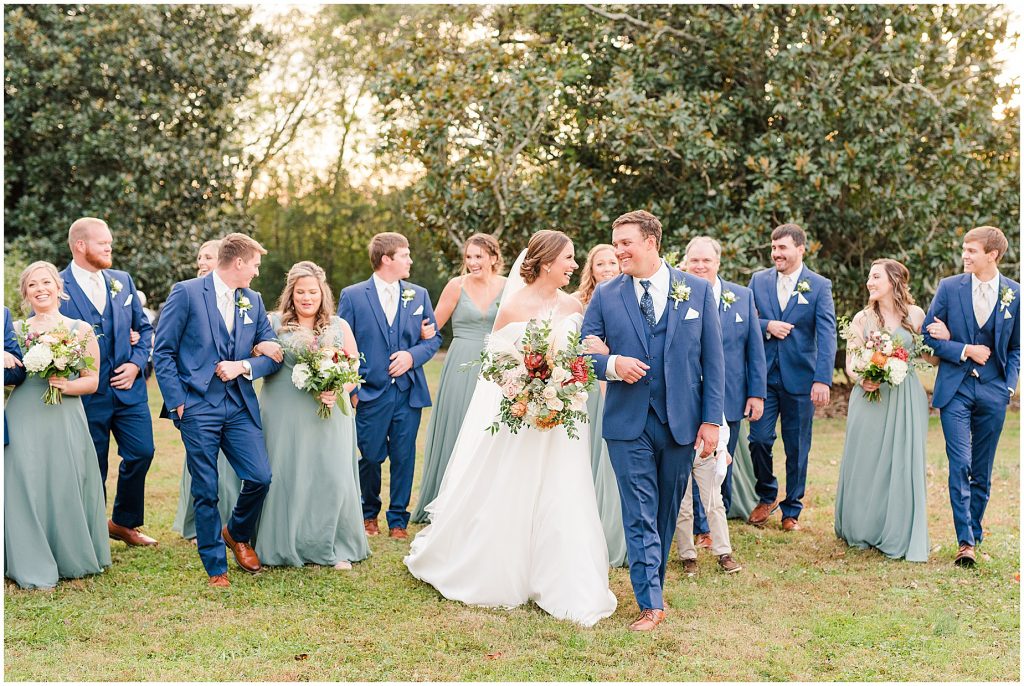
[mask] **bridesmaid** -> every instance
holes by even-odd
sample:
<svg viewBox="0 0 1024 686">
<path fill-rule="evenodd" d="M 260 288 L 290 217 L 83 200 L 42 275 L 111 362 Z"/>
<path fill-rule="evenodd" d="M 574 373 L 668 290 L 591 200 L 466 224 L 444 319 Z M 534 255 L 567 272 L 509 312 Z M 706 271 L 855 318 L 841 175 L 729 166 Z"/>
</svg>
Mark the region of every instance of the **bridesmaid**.
<svg viewBox="0 0 1024 686">
<path fill-rule="evenodd" d="M 317 416 L 318 400 L 295 386 L 291 378 L 296 359 L 289 349 L 314 341 L 340 346 L 350 355 L 358 355 L 357 344 L 348 323 L 334 315 L 335 303 L 323 270 L 313 262 L 301 261 L 290 269 L 275 312 L 270 315 L 272 325 L 285 351 L 284 368 L 264 381 L 260 399 L 262 423 L 273 479 L 255 534 L 255 550 L 263 564 L 274 566 L 300 566 L 311 563 L 348 571 L 354 562 L 367 558 L 370 553 L 363 522 L 359 482 L 355 420 L 347 397 L 352 387 L 346 387 L 340 398 L 333 391 L 320 394 L 320 401 L 334 408 L 328 420 Z"/>
<path fill-rule="evenodd" d="M 410 520 L 415 523 L 425 523 L 430 520 L 425 508 L 437 495 L 449 460 L 477 381 L 477 374 L 463 369 L 462 364 L 477 360 L 484 345 L 484 337 L 491 332 L 506 279 L 501 274 L 503 261 L 497 239 L 487 234 L 477 233 L 468 238 L 464 245 L 462 275 L 449 280 L 434 311 L 438 330 L 451 318 L 453 335 L 441 372 L 439 387 L 427 430 L 425 457 L 420 492 Z"/>
<path fill-rule="evenodd" d="M 617 484 L 605 443 L 602 437 L 602 421 L 604 405 L 604 382 L 600 382 L 598 390 L 590 394 L 588 401 L 588 413 L 590 417 L 590 426 L 592 470 L 600 517 L 605 533 L 611 567 L 620 567 L 626 564 L 626 545 L 621 513 L 621 505 Z M 607 244 L 597 244 L 589 252 L 582 272 L 579 290 L 572 295 L 586 307 L 590 301 L 597 285 L 618 275 L 620 271 L 614 248 Z M 607 346 L 598 338 L 591 336 L 586 341 L 589 351 L 607 353 Z"/>
<path fill-rule="evenodd" d="M 78 379 L 28 377 L 12 394 L 4 412 L 9 421 L 10 444 L 4 450 L 4 513 L 5 575 L 23 588 L 54 588 L 60 578 L 77 578 L 101 572 L 111 564 L 104 495 L 95 449 L 80 396 L 94 393 L 99 385 L 97 371 L 83 370 Z M 59 311 L 59 300 L 66 298 L 57 268 L 48 262 L 34 262 L 20 275 L 20 293 L 35 315 L 26 321 L 31 332 L 46 332 L 61 324 L 88 342 L 88 352 L 99 368 L 99 348 L 89 324 L 65 317 Z M 49 385 L 63 389 L 63 401 L 56 405 L 44 405 L 41 397 Z"/>
<path fill-rule="evenodd" d="M 178 506 L 172 529 L 182 534 L 183 538 L 195 544 L 196 537 L 193 499 L 191 493 L 191 476 L 184 464 L 180 483 Z M 230 517 L 232 504 L 236 502 L 241 488 L 241 481 L 228 462 L 222 451 L 218 459 L 218 506 L 222 521 L 227 522 Z M 217 265 L 219 252 L 220 240 L 211 240 L 202 244 L 196 257 L 197 278 L 202 278 L 211 272 Z"/>
<path fill-rule="evenodd" d="M 850 397 L 844 451 L 837 490 L 834 523 L 836 535 L 857 548 L 874 547 L 890 558 L 904 558 L 909 561 L 926 562 L 928 557 L 925 442 L 928 425 L 928 402 L 926 394 L 913 368 L 900 386 L 880 385 L 861 378 L 854 373 L 852 356 L 847 353 L 846 372 L 857 384 Z M 909 272 L 903 264 L 890 259 L 879 259 L 872 263 L 867 282 L 868 306 L 854 317 L 851 327 L 855 341 L 862 342 L 869 332 L 883 328 L 899 336 L 907 347 L 911 347 L 912 335 L 919 333 L 926 313 L 914 303 L 908 289 Z M 865 393 L 880 389 L 881 401 L 867 401 Z"/>
</svg>

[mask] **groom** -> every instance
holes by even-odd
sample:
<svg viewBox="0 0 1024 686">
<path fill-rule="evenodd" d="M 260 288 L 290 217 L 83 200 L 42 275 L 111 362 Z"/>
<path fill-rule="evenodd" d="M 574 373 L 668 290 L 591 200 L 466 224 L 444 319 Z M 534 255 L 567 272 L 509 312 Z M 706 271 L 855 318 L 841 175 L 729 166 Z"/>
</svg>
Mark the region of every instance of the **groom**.
<svg viewBox="0 0 1024 686">
<path fill-rule="evenodd" d="M 606 341 L 612 355 L 592 355 L 597 376 L 608 382 L 603 431 L 620 492 L 632 586 L 641 612 L 629 629 L 650 632 L 665 619 L 663 588 L 680 502 L 694 462 L 695 448 L 705 458 L 716 448 L 723 415 L 725 378 L 721 326 L 711 286 L 706 280 L 670 268 L 659 255 L 662 232 L 660 220 L 646 211 L 632 211 L 614 220 L 612 242 L 623 274 L 598 286 L 586 311 L 581 337 L 594 335 Z"/>
<path fill-rule="evenodd" d="M 383 461 L 390 457 L 390 501 L 387 516 L 390 537 L 401 540 L 409 538 L 406 531 L 410 516 L 408 509 L 414 475 L 416 440 L 422 408 L 432 405 L 423 367 L 439 349 L 442 337 L 438 335 L 421 340 L 421 328 L 425 321 L 436 324 L 429 295 L 425 289 L 407 281 L 412 263 L 408 240 L 401 233 L 385 232 L 374 236 L 368 248 L 373 274 L 368 280 L 345 288 L 341 293 L 338 316 L 349 323 L 364 359 L 360 366 L 360 374 L 365 380 L 352 398 L 356 411 L 357 442 L 360 453 L 359 470 L 365 531 L 369 537 L 380 534 L 377 520 L 382 504 L 380 497 Z"/>
</svg>

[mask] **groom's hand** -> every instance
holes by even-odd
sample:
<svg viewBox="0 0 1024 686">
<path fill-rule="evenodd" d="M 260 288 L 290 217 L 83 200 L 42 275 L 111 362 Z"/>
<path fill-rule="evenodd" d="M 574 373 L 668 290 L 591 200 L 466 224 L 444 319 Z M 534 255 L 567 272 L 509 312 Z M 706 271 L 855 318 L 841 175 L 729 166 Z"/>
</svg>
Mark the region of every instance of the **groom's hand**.
<svg viewBox="0 0 1024 686">
<path fill-rule="evenodd" d="M 390 356 L 391 363 L 388 369 L 389 376 L 393 378 L 397 378 L 411 369 L 413 364 L 412 354 L 407 351 L 398 351 Z"/>
<path fill-rule="evenodd" d="M 215 369 L 215 373 L 221 381 L 226 383 L 245 373 L 245 369 L 241 361 L 225 361 L 219 361 Z"/>
<path fill-rule="evenodd" d="M 641 361 L 632 357 L 620 356 L 615 359 L 615 370 L 616 374 L 619 378 L 627 383 L 632 384 L 643 378 L 650 367 Z"/>
<path fill-rule="evenodd" d="M 720 427 L 716 425 L 707 423 L 702 423 L 697 433 L 696 444 L 701 447 L 700 458 L 705 458 L 714 452 L 718 445 Z"/>
</svg>

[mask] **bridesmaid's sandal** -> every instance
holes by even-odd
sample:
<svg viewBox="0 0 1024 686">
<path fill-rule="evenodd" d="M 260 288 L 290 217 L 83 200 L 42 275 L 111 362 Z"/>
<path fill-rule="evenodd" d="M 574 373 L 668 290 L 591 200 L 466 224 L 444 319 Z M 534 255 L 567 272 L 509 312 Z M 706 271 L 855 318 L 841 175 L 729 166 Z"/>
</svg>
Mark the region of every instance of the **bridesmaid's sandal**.
<svg viewBox="0 0 1024 686">
<path fill-rule="evenodd" d="M 346 560 L 342 560 L 333 565 L 333 569 L 341 571 L 351 570 L 353 567 L 351 562 Z"/>
</svg>

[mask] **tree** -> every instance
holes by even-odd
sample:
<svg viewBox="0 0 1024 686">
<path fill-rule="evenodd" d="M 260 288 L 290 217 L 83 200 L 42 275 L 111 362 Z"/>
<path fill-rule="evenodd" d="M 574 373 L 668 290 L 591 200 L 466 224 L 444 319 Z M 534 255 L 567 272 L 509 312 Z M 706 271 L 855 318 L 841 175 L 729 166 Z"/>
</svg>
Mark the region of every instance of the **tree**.
<svg viewBox="0 0 1024 686">
<path fill-rule="evenodd" d="M 89 215 L 106 219 L 115 235 L 116 265 L 129 270 L 155 301 L 162 299 L 174 281 L 192 275 L 195 248 L 204 240 L 252 227 L 237 197 L 235 181 L 242 155 L 235 108 L 261 70 L 272 41 L 266 32 L 252 24 L 250 9 L 208 5 L 5 5 L 5 238 L 20 247 L 23 255 L 63 263 L 67 261 L 66 232 L 74 218 Z"/>
</svg>

